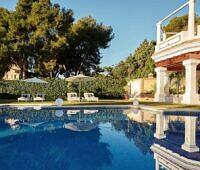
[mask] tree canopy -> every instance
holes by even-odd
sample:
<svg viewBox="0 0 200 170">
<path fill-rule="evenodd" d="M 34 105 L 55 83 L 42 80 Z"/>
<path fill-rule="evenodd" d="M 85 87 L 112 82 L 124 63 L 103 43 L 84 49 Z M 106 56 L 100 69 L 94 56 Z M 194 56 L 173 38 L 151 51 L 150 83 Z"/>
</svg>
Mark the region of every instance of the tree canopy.
<svg viewBox="0 0 200 170">
<path fill-rule="evenodd" d="M 7 71 L 9 68 L 9 64 L 10 60 L 9 59 L 9 54 L 10 56 L 9 51 L 8 42 L 6 38 L 6 34 L 8 33 L 8 29 L 9 23 L 8 23 L 10 12 L 8 10 L 1 8 L 0 9 L 0 77 L 3 77 L 6 70 Z"/>
<path fill-rule="evenodd" d="M 145 39 L 135 51 L 134 53 L 129 55 L 127 59 L 125 61 L 121 61 L 113 68 L 112 73 L 115 76 L 122 78 L 127 78 L 129 79 L 134 78 L 138 78 L 149 77 L 147 76 L 151 73 L 154 73 L 154 63 L 151 57 L 154 52 L 155 43 L 154 41 L 150 41 L 150 42 Z"/>
<path fill-rule="evenodd" d="M 90 74 L 91 70 L 96 70 L 99 64 L 100 64 L 100 60 L 102 57 L 100 51 L 101 49 L 105 49 L 109 46 L 109 42 L 112 40 L 113 36 L 111 27 L 104 26 L 102 23 L 100 24 L 96 22 L 97 21 L 90 16 L 82 18 L 72 25 L 72 26 L 69 33 L 64 40 L 63 49 L 59 49 L 58 53 L 62 53 L 58 56 L 58 60 L 57 60 L 59 64 L 64 66 L 64 67 L 67 71 L 68 74 L 73 73 L 76 75 L 82 72 L 86 74 Z"/>
<path fill-rule="evenodd" d="M 171 19 L 167 25 L 163 27 L 164 32 L 179 32 L 185 30 L 187 30 L 188 22 L 188 15 L 185 15 L 180 17 L 176 17 L 172 19 Z"/>
<path fill-rule="evenodd" d="M 182 15 L 184 16 L 179 16 L 172 18 L 166 26 L 163 26 L 163 31 L 166 32 L 177 32 L 186 31 L 188 28 L 188 15 Z M 200 17 L 198 16 L 196 16 L 196 21 L 195 21 L 198 26 L 200 23 Z"/>
<path fill-rule="evenodd" d="M 19 0 L 14 11 L 9 11 L 1 7 L 0 11 L 0 71 L 1 69 L 0 77 L 2 77 L 7 69 L 13 64 L 14 64 L 20 67 L 22 73 L 27 73 L 29 69 L 29 62 L 30 58 L 35 60 L 34 70 L 39 74 L 43 76 L 49 76 L 50 73 L 61 70 L 68 75 L 73 74 L 77 74 L 81 72 L 89 74 L 98 67 L 100 63 L 101 55 L 100 50 L 109 47 L 109 43 L 114 37 L 112 28 L 101 23 L 97 23 L 95 19 L 90 16 L 88 17 L 84 17 L 77 21 L 74 20 L 73 15 L 73 11 L 69 9 L 60 8 L 59 4 L 53 4 L 48 0 Z M 46 63 L 52 63 L 51 67 Z"/>
</svg>

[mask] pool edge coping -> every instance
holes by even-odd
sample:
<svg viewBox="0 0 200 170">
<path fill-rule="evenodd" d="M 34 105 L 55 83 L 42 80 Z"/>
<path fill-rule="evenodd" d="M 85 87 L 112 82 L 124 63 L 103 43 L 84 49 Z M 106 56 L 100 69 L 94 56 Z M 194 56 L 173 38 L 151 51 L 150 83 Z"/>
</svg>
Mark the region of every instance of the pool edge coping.
<svg viewBox="0 0 200 170">
<path fill-rule="evenodd" d="M 142 110 L 151 111 L 162 113 L 166 111 L 174 112 L 177 111 L 181 112 L 182 111 L 187 112 L 185 111 L 192 112 L 200 112 L 200 110 L 199 109 L 183 108 L 168 109 L 166 108 L 155 108 L 155 107 L 143 104 L 142 104 L 137 107 L 136 107 L 131 104 L 126 105 L 120 104 L 104 105 L 106 104 L 98 105 L 70 105 L 60 106 L 45 104 L 36 105 L 34 104 L 32 105 L 28 104 L 30 105 L 6 104 L 0 104 L 0 109 L 5 108 L 16 108 L 20 107 L 25 108 L 31 108 L 38 107 L 46 109 L 59 109 L 76 108 L 110 108 L 115 108 L 113 107 L 122 108 L 126 108 L 128 107 L 134 109 L 138 109 Z"/>
</svg>

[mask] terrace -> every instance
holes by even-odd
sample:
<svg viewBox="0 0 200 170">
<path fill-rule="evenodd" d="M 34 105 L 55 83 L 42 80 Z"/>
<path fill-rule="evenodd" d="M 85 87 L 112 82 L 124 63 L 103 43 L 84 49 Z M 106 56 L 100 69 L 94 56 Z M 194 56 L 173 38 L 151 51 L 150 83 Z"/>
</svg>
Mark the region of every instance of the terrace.
<svg viewBox="0 0 200 170">
<path fill-rule="evenodd" d="M 199 5 L 199 1 L 189 0 L 189 1 L 163 19 L 157 23 L 157 45 L 155 48 L 155 52 L 152 57 L 155 62 L 156 68 L 155 70 L 157 74 L 157 90 L 155 96 L 155 101 L 160 102 L 179 102 L 185 104 L 200 104 L 199 96 L 198 91 L 198 81 L 200 77 L 199 75 L 200 66 L 199 68 L 200 60 L 200 25 L 196 24 L 196 9 Z M 170 18 L 179 12 L 186 8 L 188 6 L 188 26 L 187 30 L 182 31 L 178 33 L 176 32 L 164 32 L 162 24 Z M 170 95 L 169 90 L 169 72 L 185 72 L 185 94 L 178 96 Z"/>
<path fill-rule="evenodd" d="M 179 8 L 157 23 L 157 44 L 155 49 L 155 53 L 153 57 L 156 62 L 159 61 L 183 54 L 191 52 L 199 51 L 200 49 L 199 45 L 200 41 L 200 25 L 195 24 L 195 15 L 196 13 L 195 8 L 195 4 L 196 4 L 195 0 L 190 0 Z M 165 32 L 162 28 L 162 24 L 177 13 L 187 7 L 188 6 L 189 7 L 188 16 L 188 28 L 186 31 L 176 32 Z M 167 57 L 166 53 L 168 53 Z"/>
</svg>

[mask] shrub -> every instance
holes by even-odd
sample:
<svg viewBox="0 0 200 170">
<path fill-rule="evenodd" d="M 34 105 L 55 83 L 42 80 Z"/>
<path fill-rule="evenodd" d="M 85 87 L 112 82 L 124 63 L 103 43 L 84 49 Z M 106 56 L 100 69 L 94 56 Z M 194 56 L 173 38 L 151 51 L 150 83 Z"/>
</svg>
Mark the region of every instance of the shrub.
<svg viewBox="0 0 200 170">
<path fill-rule="evenodd" d="M 62 97 L 63 99 L 67 99 L 67 92 L 79 92 L 79 87 L 78 83 L 68 83 L 64 80 L 52 79 L 49 78 L 45 80 L 49 83 L 47 84 L 42 84 L 28 83 L 20 81 L 1 81 L 0 84 L 0 94 L 5 93 L 11 95 L 15 98 L 23 93 L 28 93 L 34 96 L 38 93 L 44 93 L 46 97 L 47 100 L 54 100 L 58 97 Z M 124 92 L 124 87 L 126 83 L 124 80 L 120 80 L 113 77 L 106 77 L 101 75 L 97 77 L 96 77 L 94 81 L 89 82 L 81 83 L 81 94 L 83 95 L 84 92 L 92 92 L 97 96 L 102 99 L 102 98 L 107 99 L 118 99 L 123 98 L 125 91 Z M 0 98 L 3 99 L 2 95 L 0 95 Z"/>
<path fill-rule="evenodd" d="M 56 98 L 62 96 L 60 97 L 66 98 L 67 89 L 67 85 L 66 81 L 62 80 L 50 79 L 46 79 L 47 82 L 48 80 L 48 84 L 44 84 L 28 83 L 20 81 L 2 81 L 0 84 L 0 88 L 2 93 L 5 93 L 15 95 L 20 95 L 23 93 L 28 93 L 34 96 L 38 93 L 43 93 L 46 95 L 46 99 L 49 100 L 53 100 Z"/>
<path fill-rule="evenodd" d="M 16 98 L 20 96 L 18 95 L 5 93 L 0 93 L 0 99 L 16 99 Z"/>
<path fill-rule="evenodd" d="M 84 91 L 93 92 L 94 94 L 100 98 L 109 99 L 120 99 L 124 97 L 125 92 L 124 87 L 126 84 L 127 83 L 123 80 L 118 79 L 111 76 L 107 77 L 101 75 L 97 77 L 96 78 L 94 81 L 86 83 L 82 86 L 81 90 L 82 94 Z"/>
</svg>

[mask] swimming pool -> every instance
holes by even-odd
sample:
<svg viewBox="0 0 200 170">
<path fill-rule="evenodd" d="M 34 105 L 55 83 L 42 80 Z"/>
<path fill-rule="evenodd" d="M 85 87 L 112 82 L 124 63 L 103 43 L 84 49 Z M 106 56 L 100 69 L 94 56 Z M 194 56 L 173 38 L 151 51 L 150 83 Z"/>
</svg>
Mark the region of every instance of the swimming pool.
<svg viewBox="0 0 200 170">
<path fill-rule="evenodd" d="M 109 170 L 140 169 L 142 170 L 147 169 L 149 170 L 154 169 L 154 160 L 150 147 L 153 142 L 153 126 L 130 121 L 124 113 L 130 108 L 83 108 L 73 108 L 61 110 L 53 109 L 48 109 L 36 110 L 28 108 L 23 110 L 13 109 L 1 109 L 0 120 L 0 162 L 1 170 L 19 169 L 21 170 L 26 169 L 38 169 L 56 169 L 89 170 L 97 170 L 95 169 Z"/>
<path fill-rule="evenodd" d="M 141 112 L 128 107 L 77 107 L 72 107 L 63 109 L 49 108 L 42 109 L 40 108 L 17 108 L 4 108 L 0 109 L 0 170 L 9 170 L 13 169 L 26 170 L 64 169 L 71 170 L 131 170 L 135 169 L 140 170 L 152 170 L 156 168 L 154 158 L 156 152 L 162 150 L 164 146 L 168 149 L 168 145 L 163 145 L 161 149 L 154 143 L 158 142 L 160 147 L 161 141 L 154 140 L 156 114 Z M 161 169 L 167 168 L 163 165 L 159 165 Z"/>
</svg>

